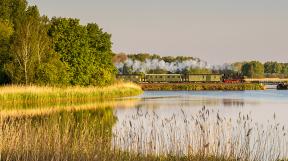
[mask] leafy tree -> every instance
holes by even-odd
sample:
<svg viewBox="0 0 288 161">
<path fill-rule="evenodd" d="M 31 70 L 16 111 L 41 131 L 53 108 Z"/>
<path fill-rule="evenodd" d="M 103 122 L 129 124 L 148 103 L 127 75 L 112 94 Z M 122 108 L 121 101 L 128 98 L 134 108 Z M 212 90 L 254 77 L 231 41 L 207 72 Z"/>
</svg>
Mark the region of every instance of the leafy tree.
<svg viewBox="0 0 288 161">
<path fill-rule="evenodd" d="M 4 70 L 4 65 L 9 59 L 9 49 L 10 39 L 14 31 L 13 26 L 8 20 L 0 20 L 0 82 L 1 84 L 5 83 L 9 83 L 10 81 L 9 77 L 7 75 Z"/>
<path fill-rule="evenodd" d="M 51 27 L 49 30 L 49 34 L 53 41 L 53 47 L 56 52 L 60 54 L 60 60 L 66 64 L 68 68 L 69 78 L 69 82 L 73 85 L 90 85 L 90 84 L 103 86 L 102 85 L 110 84 L 113 80 L 116 70 L 112 62 L 112 58 L 113 54 L 111 50 L 112 43 L 110 42 L 111 35 L 105 33 L 95 24 L 89 24 L 86 26 L 81 26 L 78 19 L 64 18 L 53 18 L 52 21 Z"/>
<path fill-rule="evenodd" d="M 288 63 L 286 63 L 282 65 L 282 71 L 281 72 L 286 75 L 288 75 Z"/>
<path fill-rule="evenodd" d="M 67 66 L 61 61 L 60 60 L 59 54 L 55 52 L 51 52 L 47 57 L 38 67 L 36 73 L 35 83 L 43 85 L 68 85 L 69 83 L 69 79 L 67 71 Z"/>
<path fill-rule="evenodd" d="M 15 34 L 13 36 L 12 43 L 10 46 L 11 49 L 10 54 L 10 60 L 5 67 L 7 73 L 11 79 L 13 83 L 18 83 L 29 84 L 34 83 L 35 79 L 35 75 L 37 68 L 41 63 L 43 59 L 47 53 L 49 49 L 49 40 L 47 34 L 46 20 L 40 16 L 39 12 L 36 6 L 32 6 L 27 8 L 24 15 L 20 18 L 19 22 L 21 25 L 15 30 Z"/>
<path fill-rule="evenodd" d="M 181 72 L 184 74 L 210 74 L 213 72 L 209 69 L 205 68 L 187 68 L 189 69 L 185 69 L 185 70 Z"/>
<path fill-rule="evenodd" d="M 251 78 L 260 78 L 264 77 L 264 66 L 261 62 L 257 61 L 253 61 L 249 62 L 248 62 L 244 64 L 243 64 L 242 68 L 242 72 L 244 76 L 247 76 Z"/>
<path fill-rule="evenodd" d="M 91 76 L 93 82 L 92 84 L 103 86 L 103 85 L 110 84 L 114 79 L 114 77 L 117 71 L 112 62 L 113 54 L 111 48 L 112 48 L 111 35 L 107 33 L 102 31 L 102 30 L 98 25 L 94 23 L 91 23 L 87 25 L 88 37 L 89 47 L 93 57 L 92 58 L 94 63 L 90 65 L 95 69 L 91 71 L 92 73 L 92 78 Z"/>
<path fill-rule="evenodd" d="M 151 57 L 151 55 L 147 53 L 141 53 L 137 54 L 134 54 L 128 55 L 128 59 L 129 58 L 133 60 L 140 60 L 138 61 L 143 62 L 147 59 L 150 59 Z"/>
<path fill-rule="evenodd" d="M 16 28 L 22 23 L 19 23 L 19 21 L 25 14 L 25 12 L 27 8 L 27 1 L 25 0 L 1 0 L 0 3 L 0 19 L 4 20 L 8 20 L 10 22 L 14 24 L 14 28 Z"/>
<path fill-rule="evenodd" d="M 162 57 L 162 60 L 166 62 L 171 63 L 175 61 L 175 57 L 169 56 L 165 56 L 167 57 Z"/>
<path fill-rule="evenodd" d="M 264 65 L 264 72 L 267 73 L 271 73 L 269 74 L 274 73 L 280 74 L 282 71 L 282 64 L 281 64 L 277 62 L 273 62 L 269 61 L 271 62 L 266 62 Z"/>
<path fill-rule="evenodd" d="M 158 69 L 153 69 L 147 72 L 149 74 L 166 74 L 169 72 L 165 69 L 164 69 L 156 68 Z"/>
</svg>

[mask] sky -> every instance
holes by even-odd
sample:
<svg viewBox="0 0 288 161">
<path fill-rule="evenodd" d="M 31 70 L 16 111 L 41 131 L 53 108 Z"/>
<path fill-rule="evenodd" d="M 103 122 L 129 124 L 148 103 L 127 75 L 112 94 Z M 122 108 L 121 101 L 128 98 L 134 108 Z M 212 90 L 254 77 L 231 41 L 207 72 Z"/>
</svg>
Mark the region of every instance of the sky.
<svg viewBox="0 0 288 161">
<path fill-rule="evenodd" d="M 113 51 L 117 53 L 121 52 L 130 53 L 149 53 L 158 54 L 162 56 L 188 56 L 197 57 L 206 61 L 210 64 L 220 64 L 246 60 L 273 61 L 288 62 L 288 0 L 177 0 L 80 0 L 28 0 L 29 4 L 38 6 L 41 13 L 51 17 L 68 17 L 79 18 L 82 24 L 93 22 L 97 23 L 105 31 L 112 34 Z"/>
</svg>

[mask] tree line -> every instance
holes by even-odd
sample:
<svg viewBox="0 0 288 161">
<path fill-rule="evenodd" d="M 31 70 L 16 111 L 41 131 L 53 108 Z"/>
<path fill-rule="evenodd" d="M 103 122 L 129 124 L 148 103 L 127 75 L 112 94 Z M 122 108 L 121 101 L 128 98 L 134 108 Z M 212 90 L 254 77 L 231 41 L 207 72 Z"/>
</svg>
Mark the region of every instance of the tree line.
<svg viewBox="0 0 288 161">
<path fill-rule="evenodd" d="M 0 84 L 21 84 L 76 85 L 96 85 L 101 86 L 110 84 L 113 80 L 117 71 L 112 62 L 113 53 L 111 49 L 112 45 L 111 39 L 111 35 L 105 32 L 95 23 L 90 23 L 86 25 L 81 25 L 79 19 L 69 18 L 60 18 L 54 17 L 50 19 L 45 16 L 41 16 L 37 6 L 29 6 L 26 0 L 0 0 Z"/>
<path fill-rule="evenodd" d="M 231 64 L 228 68 L 221 70 L 220 69 L 220 73 L 228 74 L 229 75 L 240 75 L 251 78 L 258 78 L 271 77 L 284 78 L 288 78 L 288 63 L 281 63 L 274 61 L 267 61 L 269 62 L 262 63 L 258 61 L 251 61 L 247 62 L 238 62 Z"/>
<path fill-rule="evenodd" d="M 222 74 L 230 78 L 237 78 L 241 77 L 258 78 L 270 77 L 287 78 L 288 76 L 288 63 L 281 63 L 274 61 L 270 61 L 263 63 L 256 61 L 248 61 L 246 62 L 238 62 L 230 64 L 226 64 L 222 66 L 218 66 L 190 67 L 184 68 L 175 72 L 174 73 L 185 74 L 206 74 L 213 73 Z M 133 72 L 133 66 L 129 66 L 125 63 L 128 59 L 135 60 L 142 62 L 155 59 L 164 61 L 166 63 L 179 63 L 184 62 L 188 60 L 192 60 L 196 62 L 204 62 L 197 58 L 186 56 L 162 56 L 155 54 L 144 53 L 132 54 L 119 53 L 114 55 L 113 60 L 114 64 L 116 63 L 122 62 L 124 66 L 121 66 L 120 73 L 125 74 L 142 74 L 138 72 Z M 148 75 L 150 73 L 164 74 L 173 73 L 168 70 L 166 69 L 159 68 L 147 71 Z"/>
</svg>

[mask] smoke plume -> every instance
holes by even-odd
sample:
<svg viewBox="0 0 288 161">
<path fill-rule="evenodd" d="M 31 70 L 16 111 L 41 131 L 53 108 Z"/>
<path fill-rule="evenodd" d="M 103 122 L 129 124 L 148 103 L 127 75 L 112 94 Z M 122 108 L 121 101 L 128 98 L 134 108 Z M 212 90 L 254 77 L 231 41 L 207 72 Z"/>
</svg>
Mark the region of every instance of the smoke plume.
<svg viewBox="0 0 288 161">
<path fill-rule="evenodd" d="M 156 59 L 147 59 L 143 62 L 142 62 L 138 60 L 133 60 L 129 58 L 125 59 L 127 60 L 114 62 L 115 65 L 121 74 L 123 71 L 124 66 L 125 66 L 131 69 L 133 73 L 138 72 L 146 73 L 151 70 L 160 69 L 162 69 L 172 73 L 174 73 L 178 71 L 183 71 L 184 69 L 195 68 L 209 68 L 209 67 L 206 62 L 202 61 L 198 59 L 191 59 L 182 61 L 170 62 L 165 62 L 164 60 Z"/>
</svg>

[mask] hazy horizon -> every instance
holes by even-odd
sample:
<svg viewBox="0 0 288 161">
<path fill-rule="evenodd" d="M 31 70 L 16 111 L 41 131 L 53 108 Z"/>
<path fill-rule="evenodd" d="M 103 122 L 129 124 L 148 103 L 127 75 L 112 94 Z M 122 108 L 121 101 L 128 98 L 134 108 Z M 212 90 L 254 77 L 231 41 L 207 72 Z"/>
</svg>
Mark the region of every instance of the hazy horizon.
<svg viewBox="0 0 288 161">
<path fill-rule="evenodd" d="M 39 8 L 41 13 L 50 17 L 68 17 L 79 18 L 83 24 L 90 22 L 95 22 L 107 32 L 112 34 L 113 52 L 138 53 L 152 53 L 164 56 L 168 55 L 172 56 L 176 56 L 180 55 L 197 57 L 208 62 L 210 64 L 220 64 L 230 62 L 249 60 L 271 61 L 288 62 L 287 54 L 288 54 L 288 18 L 288 1 L 280 0 L 276 1 L 264 0 L 250 0 L 234 1 L 226 0 L 212 1 L 205 0 L 201 1 L 189 0 L 176 1 L 168 0 L 160 0 L 156 1 L 148 0 L 139 2 L 131 0 L 114 1 L 110 0 L 103 1 L 81 0 L 83 1 L 69 0 L 64 0 L 60 1 L 52 0 L 28 0 L 30 5 L 36 4 Z"/>
</svg>

